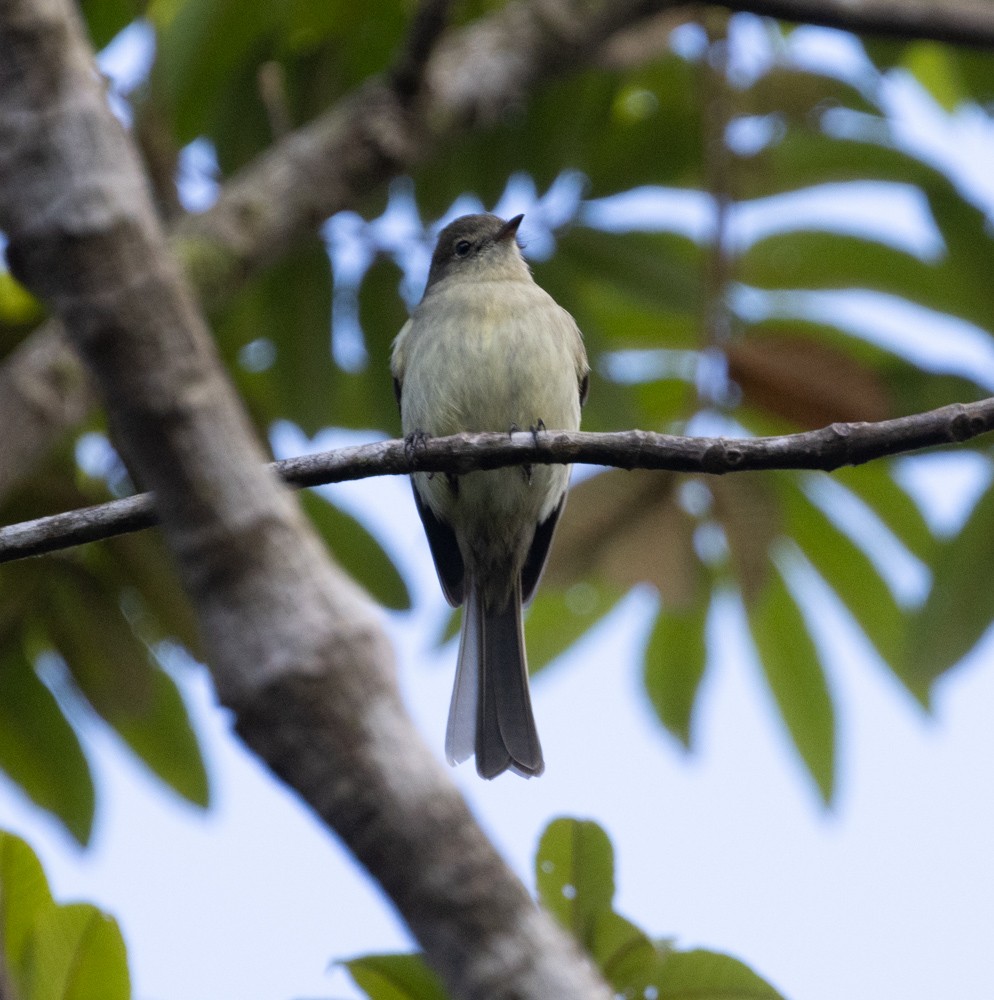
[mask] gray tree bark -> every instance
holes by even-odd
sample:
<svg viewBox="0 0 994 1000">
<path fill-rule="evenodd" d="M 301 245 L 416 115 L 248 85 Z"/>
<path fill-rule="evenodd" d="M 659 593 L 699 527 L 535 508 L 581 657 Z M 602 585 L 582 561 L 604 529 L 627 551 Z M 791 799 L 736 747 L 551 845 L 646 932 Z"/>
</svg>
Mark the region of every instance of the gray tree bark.
<svg viewBox="0 0 994 1000">
<path fill-rule="evenodd" d="M 89 369 L 109 415 L 115 440 L 137 480 L 153 491 L 163 531 L 196 610 L 218 693 L 235 712 L 240 735 L 301 795 L 383 885 L 455 998 L 609 998 L 610 992 L 569 937 L 538 909 L 483 835 L 444 771 L 423 745 L 402 707 L 395 684 L 392 655 L 371 602 L 356 584 L 331 563 L 290 495 L 263 463 L 263 454 L 224 374 L 207 330 L 160 229 L 134 149 L 110 111 L 72 0 L 0 0 L 0 226 L 9 236 L 8 258 L 15 275 L 52 307 Z"/>
</svg>

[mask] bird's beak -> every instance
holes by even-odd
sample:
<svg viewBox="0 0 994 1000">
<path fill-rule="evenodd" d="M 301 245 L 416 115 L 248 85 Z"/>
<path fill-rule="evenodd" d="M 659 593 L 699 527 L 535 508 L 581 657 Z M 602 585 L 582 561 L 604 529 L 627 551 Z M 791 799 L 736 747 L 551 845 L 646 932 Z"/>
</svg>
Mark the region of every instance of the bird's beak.
<svg viewBox="0 0 994 1000">
<path fill-rule="evenodd" d="M 506 222 L 502 228 L 498 232 L 495 238 L 495 242 L 501 242 L 505 240 L 514 238 L 521 223 L 524 217 L 522 213 Z"/>
</svg>

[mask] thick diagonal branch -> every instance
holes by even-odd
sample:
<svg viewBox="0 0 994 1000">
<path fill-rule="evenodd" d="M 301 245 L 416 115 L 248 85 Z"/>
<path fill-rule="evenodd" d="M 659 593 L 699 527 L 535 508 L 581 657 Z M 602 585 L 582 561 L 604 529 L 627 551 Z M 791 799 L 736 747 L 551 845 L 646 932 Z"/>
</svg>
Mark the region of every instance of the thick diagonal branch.
<svg viewBox="0 0 994 1000">
<path fill-rule="evenodd" d="M 420 741 L 398 698 L 389 646 L 366 594 L 329 561 L 289 493 L 262 463 L 262 452 L 223 373 L 210 338 L 157 223 L 132 145 L 108 108 L 72 0 L 0 0 L 0 226 L 10 238 L 8 257 L 18 277 L 51 305 L 93 374 L 121 450 L 138 479 L 154 490 L 163 531 L 199 617 L 213 675 L 222 699 L 235 710 L 239 732 L 339 835 L 386 889 L 456 998 L 607 998 L 610 993 L 564 933 L 536 907 L 483 835 L 445 773 Z"/>
</svg>

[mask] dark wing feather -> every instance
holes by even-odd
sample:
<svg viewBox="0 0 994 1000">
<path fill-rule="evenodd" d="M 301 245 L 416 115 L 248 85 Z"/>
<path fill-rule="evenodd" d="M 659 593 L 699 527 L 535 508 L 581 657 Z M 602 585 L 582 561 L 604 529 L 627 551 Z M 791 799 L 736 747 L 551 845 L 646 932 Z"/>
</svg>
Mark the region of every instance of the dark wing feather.
<svg viewBox="0 0 994 1000">
<path fill-rule="evenodd" d="M 443 593 L 449 603 L 455 607 L 461 605 L 464 599 L 464 565 L 456 537 L 451 527 L 437 517 L 424 501 L 412 480 L 412 485 L 417 509 L 423 524 Z"/>
<path fill-rule="evenodd" d="M 522 570 L 521 579 L 523 603 L 527 603 L 533 595 L 547 560 L 556 525 L 564 507 L 566 498 L 565 492 L 558 505 L 546 520 L 538 525 Z"/>
</svg>

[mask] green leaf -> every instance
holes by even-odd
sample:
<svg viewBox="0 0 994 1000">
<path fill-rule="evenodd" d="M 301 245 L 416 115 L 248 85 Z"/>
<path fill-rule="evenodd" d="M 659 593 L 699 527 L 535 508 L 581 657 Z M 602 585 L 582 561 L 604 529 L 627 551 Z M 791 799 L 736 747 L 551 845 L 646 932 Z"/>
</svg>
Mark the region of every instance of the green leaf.
<svg viewBox="0 0 994 1000">
<path fill-rule="evenodd" d="M 698 324 L 687 320 L 698 313 L 702 292 L 702 252 L 699 246 L 687 237 L 671 233 L 628 233 L 621 235 L 578 227 L 563 234 L 554 258 L 536 269 L 539 282 L 574 314 L 586 337 L 597 348 L 619 349 L 644 346 L 685 348 L 699 346 Z M 673 317 L 673 324 L 667 328 L 672 339 L 661 339 L 659 326 L 655 338 L 647 338 L 648 327 L 636 328 L 630 331 L 619 323 L 603 324 L 603 306 L 594 298 L 601 311 L 584 312 L 587 299 L 604 295 L 658 315 Z"/>
<path fill-rule="evenodd" d="M 936 541 L 920 509 L 908 494 L 894 479 L 891 471 L 893 463 L 885 460 L 865 464 L 858 467 L 844 467 L 833 472 L 832 477 L 865 502 L 902 544 L 915 556 L 926 563 L 930 562 L 934 554 Z"/>
<path fill-rule="evenodd" d="M 878 109 L 855 87 L 837 78 L 783 64 L 774 65 L 765 71 L 750 87 L 742 91 L 730 89 L 726 93 L 729 98 L 737 100 L 743 112 L 753 115 L 778 115 L 803 128 L 811 126 L 821 112 L 830 107 L 835 108 L 842 107 L 866 113 L 873 113 Z"/>
<path fill-rule="evenodd" d="M 366 955 L 343 963 L 356 984 L 372 1000 L 446 1000 L 447 995 L 436 975 L 428 968 L 420 954 Z"/>
<path fill-rule="evenodd" d="M 143 13 L 143 5 L 135 0 L 82 0 L 81 7 L 86 23 L 90 39 L 94 49 L 98 51 L 106 45 L 122 30 Z"/>
<path fill-rule="evenodd" d="M 994 99 L 994 70 L 988 52 L 980 48 L 975 49 L 958 46 L 952 53 L 958 64 L 960 78 L 972 98 L 979 104 L 984 105 Z"/>
<path fill-rule="evenodd" d="M 905 675 L 904 640 L 908 617 L 899 606 L 891 590 L 865 551 L 843 531 L 815 504 L 810 501 L 792 477 L 782 477 L 784 505 L 789 517 L 788 532 L 824 580 L 836 593 L 882 658 L 901 681 L 911 686 L 911 679 Z M 912 693 L 919 699 L 927 698 L 927 693 L 912 688 Z"/>
<path fill-rule="evenodd" d="M 782 232 L 757 241 L 739 259 L 737 276 L 745 283 L 766 289 L 824 289 L 857 288 L 873 290 L 898 296 L 938 312 L 960 317 L 984 329 L 989 328 L 994 310 L 994 289 L 982 277 L 984 255 L 977 250 L 992 243 L 985 231 L 985 217 L 945 184 L 926 193 L 947 247 L 946 255 L 936 264 L 927 263 L 903 251 L 857 236 L 814 231 Z"/>
<path fill-rule="evenodd" d="M 268 271 L 249 282 L 236 297 L 217 324 L 217 337 L 258 426 L 264 429 L 277 419 L 291 420 L 310 435 L 336 421 L 337 383 L 341 377 L 331 356 L 331 269 L 324 246 L 316 237 L 305 242 Z M 261 338 L 269 340 L 274 355 L 270 366 L 254 371 L 242 362 L 240 351 Z M 386 369 L 381 375 L 386 392 L 390 381 Z M 364 416 L 362 408 L 352 419 Z"/>
<path fill-rule="evenodd" d="M 959 534 L 939 544 L 932 564 L 933 574 L 932 586 L 924 606 L 912 617 L 907 637 L 908 672 L 913 681 L 927 691 L 937 678 L 957 664 L 976 645 L 994 619 L 994 589 L 989 584 L 991 567 L 994 562 L 994 489 L 989 488 L 980 498 Z"/>
<path fill-rule="evenodd" d="M 182 145 L 206 132 L 213 112 L 228 82 L 254 58 L 262 61 L 263 44 L 272 36 L 284 14 L 285 6 L 260 0 L 159 0 L 150 6 L 149 13 L 158 30 L 155 81 L 173 110 L 176 137 Z"/>
<path fill-rule="evenodd" d="M 767 585 L 757 601 L 747 606 L 749 624 L 767 683 L 794 744 L 825 803 L 832 800 L 835 776 L 835 716 L 833 703 L 818 653 L 803 616 L 780 575 L 770 574 Z"/>
<path fill-rule="evenodd" d="M 55 815 L 80 844 L 87 844 L 91 832 L 95 803 L 95 794 L 90 770 L 77 737 L 63 715 L 54 697 L 37 676 L 22 647 L 19 638 L 15 637 L 0 647 L 0 767 L 42 808 Z"/>
<path fill-rule="evenodd" d="M 676 55 L 662 55 L 638 70 L 616 73 L 598 69 L 561 75 L 526 95 L 522 103 L 491 126 L 464 130 L 443 156 L 430 159 L 414 174 L 419 202 L 427 217 L 439 217 L 450 207 L 454 192 L 469 191 L 479 196 L 485 205 L 494 205 L 513 172 L 524 172 L 544 191 L 564 170 L 577 169 L 589 180 L 591 195 L 601 196 L 645 184 L 695 184 L 701 181 L 701 109 L 696 82 L 698 70 Z"/>
<path fill-rule="evenodd" d="M 953 49 L 947 45 L 929 41 L 916 41 L 906 47 L 902 61 L 905 68 L 910 71 L 941 107 L 948 113 L 953 112 L 967 97 L 966 90 Z"/>
<path fill-rule="evenodd" d="M 550 823 L 541 838 L 536 858 L 536 887 L 541 901 L 563 927 L 571 931 L 588 951 L 593 950 L 597 921 L 603 911 L 610 909 L 614 893 L 614 873 L 613 850 L 606 833 L 595 822 L 561 818 Z"/>
<path fill-rule="evenodd" d="M 79 689 L 99 715 L 115 729 L 125 742 L 157 776 L 190 802 L 206 807 L 210 799 L 206 770 L 184 704 L 172 679 L 154 665 L 148 648 L 138 638 L 103 581 L 77 566 L 66 563 L 60 578 L 52 570 L 49 581 L 52 606 L 48 618 L 49 636 L 65 661 Z"/>
<path fill-rule="evenodd" d="M 335 386 L 335 408 L 331 422 L 339 426 L 379 427 L 399 436 L 401 427 L 399 409 L 396 402 L 390 370 L 390 359 L 393 341 L 408 318 L 408 312 L 399 290 L 401 271 L 391 259 L 380 256 L 366 274 L 359 292 L 359 318 L 367 354 L 365 366 L 359 371 L 352 373 L 341 372 Z"/>
<path fill-rule="evenodd" d="M 151 686 L 147 712 L 139 717 L 124 715 L 114 726 L 127 744 L 158 777 L 192 804 L 205 808 L 210 805 L 210 784 L 202 754 L 183 699 L 173 679 L 163 669 L 152 669 L 150 677 Z"/>
<path fill-rule="evenodd" d="M 726 955 L 702 950 L 671 952 L 663 962 L 657 982 L 658 1000 L 783 1000 L 782 995 L 740 961 Z"/>
<path fill-rule="evenodd" d="M 195 615 L 159 534 L 154 532 L 141 532 L 116 536 L 90 548 L 91 560 L 89 564 L 109 588 L 116 585 L 122 588 L 126 595 L 136 591 L 142 605 L 132 618 L 132 626 L 148 644 L 153 644 L 165 640 L 174 640 L 182 644 L 194 659 L 203 660 L 204 656 Z"/>
<path fill-rule="evenodd" d="M 820 130 L 791 128 L 779 142 L 773 143 L 747 161 L 750 169 L 737 178 L 737 195 L 741 199 L 786 193 L 821 184 L 849 181 L 889 181 L 918 185 L 924 190 L 950 187 L 950 182 L 941 172 L 893 145 L 887 145 L 863 140 L 835 138 Z M 885 120 L 876 118 L 882 131 L 886 128 Z"/>
<path fill-rule="evenodd" d="M 89 904 L 71 904 L 53 908 L 36 924 L 31 941 L 25 1000 L 129 1000 L 131 993 L 124 943 L 116 922 Z"/>
<path fill-rule="evenodd" d="M 646 646 L 643 673 L 647 694 L 662 724 L 686 747 L 690 747 L 692 714 L 707 662 L 706 630 L 710 592 L 702 587 L 697 600 L 687 608 L 662 606 Z"/>
<path fill-rule="evenodd" d="M 602 910 L 594 917 L 588 948 L 590 953 L 604 976 L 618 994 L 640 996 L 644 987 L 651 984 L 653 975 L 659 964 L 660 952 L 646 934 L 625 918 L 610 910 Z"/>
<path fill-rule="evenodd" d="M 526 639 L 531 674 L 539 672 L 572 645 L 610 612 L 622 595 L 617 588 L 585 579 L 565 589 L 540 588 L 528 611 L 525 623 Z"/>
<path fill-rule="evenodd" d="M 41 865 L 33 851 L 24 840 L 10 833 L 0 830 L 0 944 L 3 948 L 7 966 L 19 986 L 23 983 L 24 967 L 34 925 L 55 906 Z"/>
<path fill-rule="evenodd" d="M 37 323 L 44 317 L 44 307 L 31 293 L 6 270 L 0 270 L 0 323 L 6 326 L 23 327 Z"/>
<path fill-rule="evenodd" d="M 378 542 L 361 523 L 312 490 L 303 490 L 300 495 L 302 505 L 340 566 L 361 583 L 382 605 L 397 610 L 408 610 L 411 605 L 410 596 L 403 578 Z"/>
<path fill-rule="evenodd" d="M 6 963 L 20 1000 L 129 1000 L 131 993 L 125 946 L 116 922 L 91 905 L 83 904 L 57 905 L 52 899 L 44 873 L 33 851 L 22 839 L 0 830 L 0 943 L 5 951 Z"/>
</svg>

